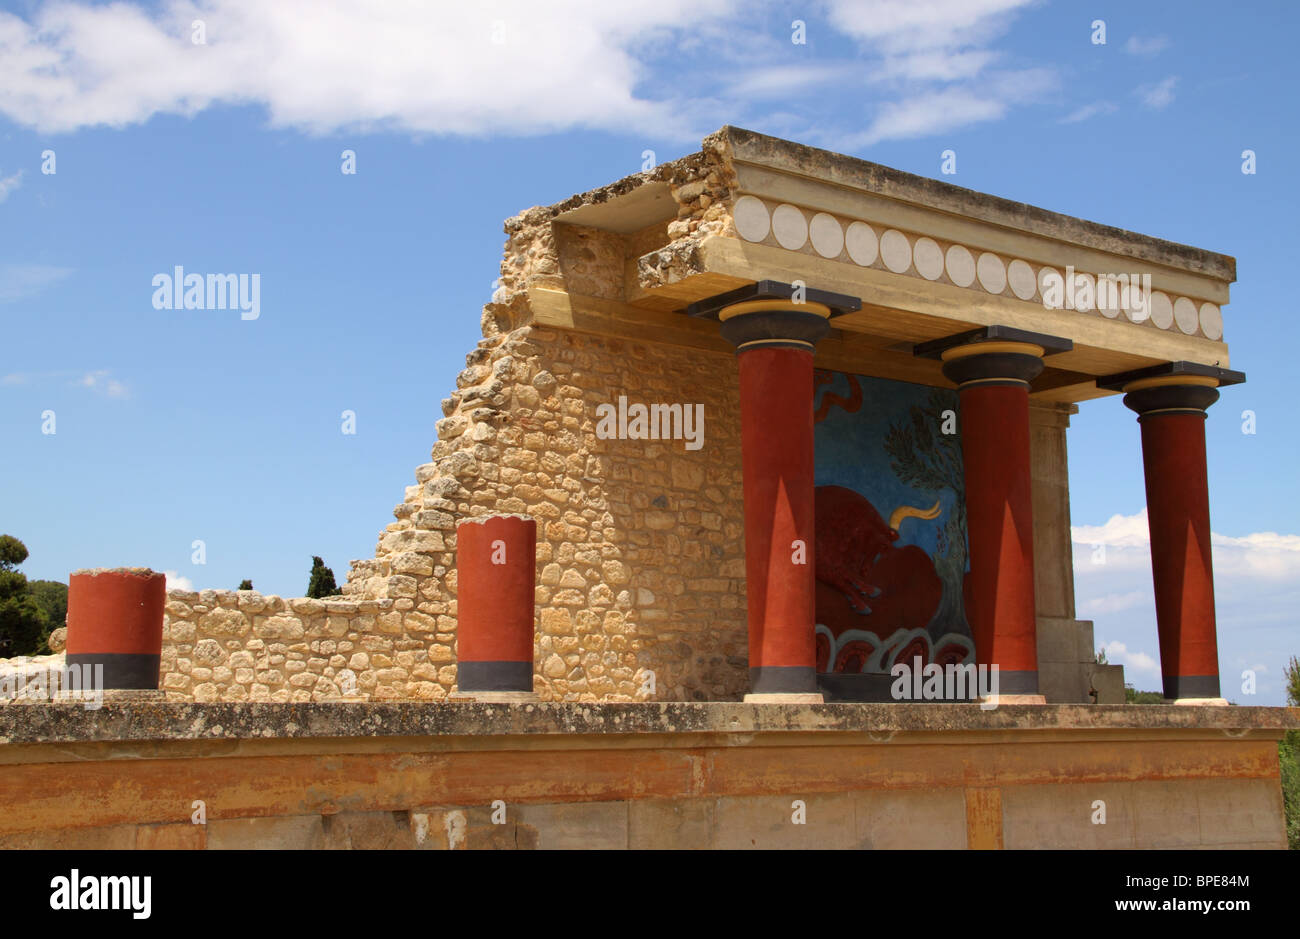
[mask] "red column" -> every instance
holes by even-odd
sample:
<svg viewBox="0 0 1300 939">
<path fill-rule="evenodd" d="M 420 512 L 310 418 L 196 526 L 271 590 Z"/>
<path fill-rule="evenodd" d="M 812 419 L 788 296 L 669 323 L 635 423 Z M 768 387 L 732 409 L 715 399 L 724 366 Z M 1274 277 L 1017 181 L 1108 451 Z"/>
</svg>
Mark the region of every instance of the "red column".
<svg viewBox="0 0 1300 939">
<path fill-rule="evenodd" d="M 754 693 L 816 693 L 814 538 L 813 354 L 798 348 L 759 348 L 743 351 L 739 355 L 751 688 Z"/>
<path fill-rule="evenodd" d="M 970 570 L 968 576 L 966 614 L 972 630 L 978 664 L 998 667 L 997 696 L 1012 703 L 1046 703 L 1038 688 L 1037 648 L 1028 405 L 1029 382 L 1042 371 L 1042 346 L 1019 342 L 981 342 L 949 349 L 943 353 L 945 375 L 958 383 Z"/>
<path fill-rule="evenodd" d="M 166 584 L 166 575 L 144 568 L 74 570 L 69 577 L 67 617 L 66 661 L 68 665 L 103 666 L 103 689 L 158 690 Z"/>
<path fill-rule="evenodd" d="M 736 304 L 721 311 L 722 334 L 738 347 L 743 466 L 750 681 L 751 691 L 745 700 L 821 702 L 816 681 L 815 619 L 813 353 L 815 342 L 827 333 L 830 310 L 820 304 L 761 301 Z"/>
<path fill-rule="evenodd" d="M 1215 379 L 1183 375 L 1143 379 L 1127 385 L 1124 403 L 1138 413 L 1141 432 L 1156 609 L 1165 698 L 1178 700 L 1221 703 L 1217 650 L 1205 441 L 1206 408 L 1218 398 Z"/>
<path fill-rule="evenodd" d="M 534 674 L 534 631 L 536 547 L 536 521 L 521 515 L 494 515 L 465 519 L 457 527 L 457 682 L 459 694 L 484 700 L 485 696 L 532 696 Z"/>
</svg>

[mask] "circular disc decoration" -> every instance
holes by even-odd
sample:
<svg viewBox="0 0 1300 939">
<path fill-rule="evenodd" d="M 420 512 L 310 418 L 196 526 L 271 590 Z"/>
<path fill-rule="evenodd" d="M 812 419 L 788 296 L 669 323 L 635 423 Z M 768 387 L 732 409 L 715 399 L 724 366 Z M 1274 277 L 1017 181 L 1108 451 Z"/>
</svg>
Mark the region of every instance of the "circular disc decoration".
<svg viewBox="0 0 1300 939">
<path fill-rule="evenodd" d="M 826 258 L 831 259 L 838 257 L 844 246 L 844 235 L 840 223 L 832 216 L 826 213 L 817 213 L 812 219 L 810 225 L 810 235 L 813 246 L 817 253 Z"/>
<path fill-rule="evenodd" d="M 954 244 L 947 249 L 946 256 L 946 269 L 949 279 L 956 285 L 962 287 L 968 287 L 975 281 L 975 262 L 969 250 L 962 246 Z"/>
<path fill-rule="evenodd" d="M 943 251 L 935 241 L 927 237 L 922 237 L 917 240 L 913 248 L 913 262 L 916 269 L 925 279 L 934 281 L 943 273 L 944 261 Z"/>
<path fill-rule="evenodd" d="M 889 229 L 881 236 L 880 245 L 880 252 L 882 260 L 887 268 L 896 273 L 904 273 L 911 265 L 911 247 L 906 236 L 894 229 Z"/>
<path fill-rule="evenodd" d="M 1179 329 L 1184 333 L 1190 335 L 1195 333 L 1199 324 L 1199 314 L 1193 301 L 1185 297 L 1179 297 L 1174 304 L 1174 319 Z"/>
<path fill-rule="evenodd" d="M 1004 291 L 1007 281 L 1006 271 L 1002 261 L 999 257 L 991 253 L 985 252 L 980 255 L 977 265 L 977 275 L 982 286 L 991 294 L 1000 294 Z"/>
<path fill-rule="evenodd" d="M 1015 296 L 1022 300 L 1029 300 L 1033 298 L 1037 290 L 1037 280 L 1031 266 L 1026 262 L 1020 259 L 1015 259 L 1010 262 L 1007 271 L 1007 279 Z"/>
<path fill-rule="evenodd" d="M 1144 297 L 1141 280 L 1129 284 L 1122 294 L 1122 305 L 1126 318 L 1135 323 L 1141 323 L 1151 318 L 1151 312 L 1150 297 Z"/>
<path fill-rule="evenodd" d="M 1218 341 L 1223 335 L 1221 310 L 1217 305 L 1207 302 L 1200 307 L 1200 322 L 1202 330 L 1207 338 Z"/>
<path fill-rule="evenodd" d="M 1095 308 L 1096 288 L 1096 281 L 1092 274 L 1076 272 L 1074 276 L 1075 282 L 1073 290 L 1073 308 L 1079 312 L 1090 312 Z M 1066 298 L 1070 296 L 1067 290 Z"/>
<path fill-rule="evenodd" d="M 868 266 L 876 261 L 878 250 L 877 237 L 873 229 L 868 225 L 860 221 L 854 221 L 848 227 L 845 238 L 847 251 L 851 259 L 860 266 Z"/>
<path fill-rule="evenodd" d="M 772 230 L 779 244 L 789 250 L 799 250 L 808 241 L 808 225 L 803 213 L 793 205 L 781 204 L 775 210 L 772 217 Z"/>
<path fill-rule="evenodd" d="M 1096 301 L 1099 312 L 1107 318 L 1115 319 L 1127 300 L 1127 285 L 1122 285 L 1116 280 L 1112 280 L 1106 277 L 1097 277 L 1097 296 Z"/>
<path fill-rule="evenodd" d="M 1039 292 L 1045 309 L 1061 309 L 1064 304 L 1064 278 L 1060 272 L 1050 267 L 1044 267 L 1039 270 L 1036 278 Z"/>
<path fill-rule="evenodd" d="M 1162 329 L 1168 329 L 1173 323 L 1174 315 L 1173 304 L 1165 293 L 1158 291 L 1153 291 L 1150 298 L 1150 317 L 1154 325 Z"/>
<path fill-rule="evenodd" d="M 733 208 L 733 218 L 737 231 L 744 240 L 752 242 L 760 242 L 766 238 L 770 229 L 770 218 L 767 208 L 761 200 L 751 195 L 744 195 L 737 200 Z"/>
</svg>

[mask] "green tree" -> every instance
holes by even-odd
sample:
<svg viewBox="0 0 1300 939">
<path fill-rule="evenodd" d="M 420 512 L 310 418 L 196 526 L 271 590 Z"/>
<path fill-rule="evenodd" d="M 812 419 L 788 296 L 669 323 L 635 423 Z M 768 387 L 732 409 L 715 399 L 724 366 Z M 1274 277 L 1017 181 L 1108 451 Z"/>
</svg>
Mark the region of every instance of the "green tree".
<svg viewBox="0 0 1300 939">
<path fill-rule="evenodd" d="M 27 578 L 15 569 L 28 558 L 28 550 L 21 541 L 10 535 L 0 535 L 0 656 L 9 657 L 48 653 L 47 641 L 49 622 L 37 599 L 30 593 Z"/>
<path fill-rule="evenodd" d="M 253 585 L 250 579 L 243 579 L 239 585 L 238 590 L 254 590 Z"/>
<path fill-rule="evenodd" d="M 68 585 L 57 581 L 37 580 L 29 582 L 29 591 L 45 614 L 51 630 L 66 627 Z"/>
<path fill-rule="evenodd" d="M 332 569 L 326 566 L 320 556 L 313 556 L 313 564 L 310 575 L 306 596 L 310 598 L 321 598 L 341 594 L 341 590 L 337 587 Z"/>
<path fill-rule="evenodd" d="M 1170 702 L 1164 697 L 1162 692 L 1144 691 L 1137 691 L 1133 685 L 1125 683 L 1125 689 L 1126 703 L 1131 704 L 1169 704 Z"/>
<path fill-rule="evenodd" d="M 1279 744 L 1279 759 L 1288 844 L 1291 850 L 1300 850 L 1300 730 L 1288 730 Z M 1300 660 L 1293 656 L 1284 672 L 1288 705 L 1300 708 Z"/>
</svg>

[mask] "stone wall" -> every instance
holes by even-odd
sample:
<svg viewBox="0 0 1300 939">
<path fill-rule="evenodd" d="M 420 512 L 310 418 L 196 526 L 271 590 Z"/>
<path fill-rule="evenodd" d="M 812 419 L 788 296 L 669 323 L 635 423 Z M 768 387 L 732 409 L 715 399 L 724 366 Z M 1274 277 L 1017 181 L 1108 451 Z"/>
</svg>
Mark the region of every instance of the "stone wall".
<svg viewBox="0 0 1300 939">
<path fill-rule="evenodd" d="M 959 704 L 800 706 L 697 703 L 491 705 L 461 702 L 431 708 L 408 703 L 290 705 L 110 702 L 95 712 L 70 703 L 0 706 L 0 849 L 187 848 L 1285 848 L 1277 740 L 1300 721 L 1300 709 L 1133 706 L 1009 706 L 990 711 Z M 1094 824 L 1099 799 L 1105 804 L 1106 824 Z M 201 824 L 194 819 L 196 799 L 205 807 Z"/>
<path fill-rule="evenodd" d="M 534 327 L 528 290 L 550 287 L 622 300 L 625 265 L 647 260 L 656 278 L 671 277 L 674 253 L 654 254 L 675 238 L 677 248 L 710 234 L 734 234 L 729 207 L 734 182 L 723 135 L 715 135 L 695 154 L 550 207 L 535 207 L 509 220 L 499 288 L 481 314 L 482 338 L 443 405 L 430 462 L 418 467 L 371 559 L 354 561 L 341 597 L 323 601 L 227 591 L 171 592 L 166 608 L 162 684 L 172 699 L 306 701 L 344 697 L 442 700 L 455 689 L 455 525 L 460 518 L 496 512 L 527 513 L 539 522 L 535 688 L 545 700 L 725 699 L 739 697 L 747 686 L 742 507 L 736 363 L 730 354 Z M 596 435 L 597 407 L 622 397 L 631 403 L 705 405 L 704 446 L 690 451 L 681 440 L 603 440 Z M 556 220 L 571 208 L 599 203 L 646 184 L 666 184 L 678 206 L 677 219 L 622 236 Z"/>
<path fill-rule="evenodd" d="M 574 700 L 719 699 L 741 696 L 747 683 L 742 507 L 736 367 L 733 356 L 523 326 L 481 342 L 446 402 L 431 463 L 420 466 L 370 560 L 354 562 L 342 597 L 321 601 L 228 591 L 170 592 L 163 652 L 164 687 L 175 699 L 300 701 L 337 697 L 347 690 L 345 668 L 355 675 L 355 692 L 368 697 L 442 699 L 455 687 L 455 524 L 458 518 L 496 512 L 526 513 L 538 519 L 537 691 L 545 698 Z M 704 404 L 704 446 L 691 451 L 682 440 L 605 440 L 596 436 L 597 405 L 617 403 L 621 394 L 631 403 Z"/>
</svg>

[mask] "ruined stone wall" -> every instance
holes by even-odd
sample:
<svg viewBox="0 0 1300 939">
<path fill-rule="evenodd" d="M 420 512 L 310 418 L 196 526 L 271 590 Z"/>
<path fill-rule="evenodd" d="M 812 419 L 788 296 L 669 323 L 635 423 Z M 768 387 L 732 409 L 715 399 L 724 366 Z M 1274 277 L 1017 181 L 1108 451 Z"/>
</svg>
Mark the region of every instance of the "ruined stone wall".
<svg viewBox="0 0 1300 939">
<path fill-rule="evenodd" d="M 347 688 L 346 668 L 354 674 L 357 693 L 375 699 L 402 698 L 444 699 L 455 687 L 455 523 L 462 517 L 498 512 L 527 513 L 538 520 L 536 689 L 545 700 L 693 700 L 738 698 L 747 685 L 741 472 L 736 368 L 733 356 L 524 326 L 481 341 L 446 402 L 431 462 L 418 468 L 370 560 L 354 562 L 342 597 L 327 600 L 287 599 L 235 591 L 170 592 L 163 653 L 164 688 L 176 699 L 301 701 L 339 697 Z M 597 405 L 617 402 L 621 394 L 631 403 L 704 404 L 703 447 L 691 451 L 682 440 L 605 440 L 596 436 Z"/>
<path fill-rule="evenodd" d="M 163 686 L 173 699 L 306 701 L 345 697 L 442 700 L 455 689 L 456 576 L 455 527 L 460 518 L 496 512 L 527 513 L 539 522 L 535 688 L 545 700 L 714 700 L 740 697 L 748 685 L 737 367 L 732 355 L 534 327 L 528 289 L 542 287 L 622 300 L 625 267 L 651 256 L 656 277 L 672 277 L 671 237 L 677 246 L 708 234 L 732 231 L 728 205 L 734 183 L 721 135 L 713 135 L 701 152 L 550 207 L 533 208 L 509 220 L 499 288 L 482 313 L 482 338 L 444 401 L 430 462 L 418 468 L 370 560 L 354 561 L 341 597 L 322 601 L 228 591 L 170 592 L 164 632 Z M 703 447 L 690 451 L 682 440 L 605 440 L 596 435 L 598 405 L 616 404 L 622 395 L 631 403 L 704 405 Z M 622 236 L 555 221 L 569 209 L 601 202 L 648 183 L 666 183 L 678 204 L 677 219 Z"/>
</svg>

